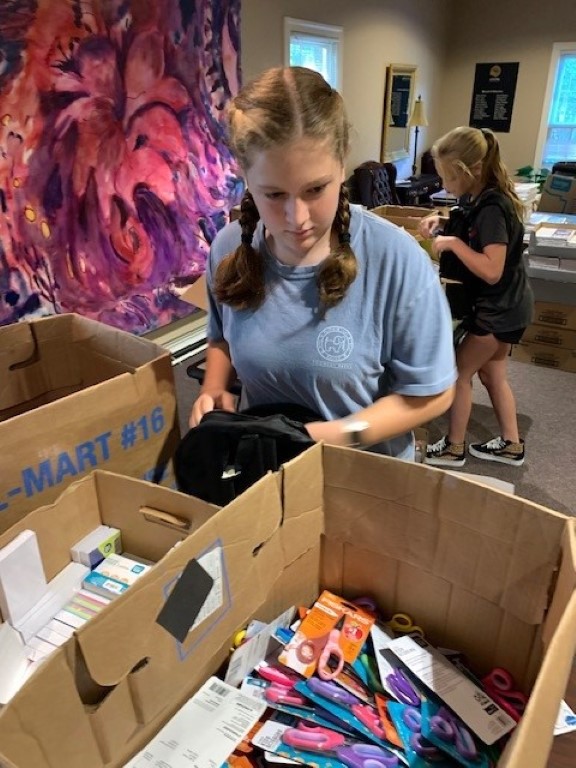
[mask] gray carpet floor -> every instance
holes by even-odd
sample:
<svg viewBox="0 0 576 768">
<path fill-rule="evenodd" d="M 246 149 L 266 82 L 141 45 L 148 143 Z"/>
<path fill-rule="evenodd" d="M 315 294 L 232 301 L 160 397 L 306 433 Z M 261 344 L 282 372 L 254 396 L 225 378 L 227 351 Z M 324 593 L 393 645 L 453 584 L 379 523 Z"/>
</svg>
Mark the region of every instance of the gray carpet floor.
<svg viewBox="0 0 576 768">
<path fill-rule="evenodd" d="M 521 468 L 485 461 L 469 456 L 463 471 L 475 474 L 493 477 L 514 484 L 516 494 L 554 510 L 565 514 L 576 515 L 576 479 L 574 475 L 576 422 L 576 374 L 509 360 L 510 381 L 516 397 L 520 431 L 526 442 L 526 460 Z M 499 431 L 487 394 L 479 382 L 475 379 L 473 391 L 473 406 L 468 438 L 472 442 L 482 442 L 497 435 Z M 198 391 L 198 385 L 185 374 L 188 363 L 184 362 L 174 367 L 181 431 L 186 431 L 188 415 Z M 447 432 L 447 418 L 441 417 L 429 425 L 430 440 L 434 441 Z"/>
</svg>

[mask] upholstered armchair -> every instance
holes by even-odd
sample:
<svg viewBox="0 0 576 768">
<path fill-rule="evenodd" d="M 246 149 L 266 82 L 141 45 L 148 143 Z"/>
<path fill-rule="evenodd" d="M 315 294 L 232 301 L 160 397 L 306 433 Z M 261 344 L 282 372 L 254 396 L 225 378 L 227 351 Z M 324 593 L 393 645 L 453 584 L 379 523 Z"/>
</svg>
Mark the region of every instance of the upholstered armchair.
<svg viewBox="0 0 576 768">
<path fill-rule="evenodd" d="M 396 166 L 392 163 L 382 163 L 375 161 L 366 161 L 357 167 L 347 181 L 351 202 L 358 203 L 370 209 L 387 204 L 396 205 L 400 203 L 396 190 L 395 184 L 397 172 Z"/>
</svg>

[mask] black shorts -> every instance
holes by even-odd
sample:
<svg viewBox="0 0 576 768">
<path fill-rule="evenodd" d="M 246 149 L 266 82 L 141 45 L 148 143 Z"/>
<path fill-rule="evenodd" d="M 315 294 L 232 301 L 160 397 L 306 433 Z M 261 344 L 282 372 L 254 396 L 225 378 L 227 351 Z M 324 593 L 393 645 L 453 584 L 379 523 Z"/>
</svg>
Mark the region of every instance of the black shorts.
<svg viewBox="0 0 576 768">
<path fill-rule="evenodd" d="M 526 329 L 525 328 L 509 331 L 498 332 L 494 333 L 490 331 L 481 328 L 477 326 L 474 320 L 467 320 L 465 323 L 465 327 L 467 332 L 473 335 L 482 336 L 490 335 L 492 333 L 496 339 L 504 343 L 513 344 L 519 343 Z"/>
</svg>

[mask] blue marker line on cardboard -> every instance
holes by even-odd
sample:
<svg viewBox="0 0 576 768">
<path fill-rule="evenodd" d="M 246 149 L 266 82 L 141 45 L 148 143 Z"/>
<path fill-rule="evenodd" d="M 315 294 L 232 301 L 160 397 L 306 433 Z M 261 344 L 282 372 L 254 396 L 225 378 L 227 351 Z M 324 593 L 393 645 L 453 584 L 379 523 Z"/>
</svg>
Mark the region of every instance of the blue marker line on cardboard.
<svg viewBox="0 0 576 768">
<path fill-rule="evenodd" d="M 4 502 L 0 502 L 0 512 L 5 510 L 9 507 L 8 503 Z"/>
<path fill-rule="evenodd" d="M 7 496 L 12 497 L 22 493 L 22 488 L 20 487 L 16 487 L 12 489 L 11 489 L 7 492 Z"/>
<path fill-rule="evenodd" d="M 186 647 L 174 638 L 174 641 L 180 661 L 184 661 L 196 647 L 222 620 L 231 608 L 230 586 L 226 566 L 226 559 L 224 555 L 224 550 L 221 539 L 216 539 L 214 543 L 203 550 L 196 558 L 198 560 L 204 555 L 220 547 L 222 551 L 221 563 L 222 571 L 223 609 L 212 623 L 209 623 L 209 618 L 206 619 L 207 625 L 190 646 Z M 164 598 L 167 599 L 171 591 L 172 586 L 179 576 L 170 579 L 164 586 L 163 589 Z"/>
</svg>

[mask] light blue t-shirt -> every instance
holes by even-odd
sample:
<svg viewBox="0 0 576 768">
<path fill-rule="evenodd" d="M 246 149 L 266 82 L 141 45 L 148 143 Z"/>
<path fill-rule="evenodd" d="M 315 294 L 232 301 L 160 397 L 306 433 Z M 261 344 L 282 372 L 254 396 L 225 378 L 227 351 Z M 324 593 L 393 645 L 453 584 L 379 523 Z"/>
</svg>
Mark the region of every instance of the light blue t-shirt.
<svg viewBox="0 0 576 768">
<path fill-rule="evenodd" d="M 450 311 L 437 275 L 428 257 L 413 237 L 400 228 L 358 206 L 351 205 L 350 241 L 357 260 L 357 276 L 343 300 L 321 317 L 316 279 L 317 266 L 288 266 L 280 263 L 268 250 L 260 221 L 252 244 L 264 254 L 266 265 L 266 298 L 258 310 L 236 310 L 215 301 L 211 293 L 207 336 L 212 341 L 227 340 L 232 362 L 242 385 L 243 407 L 276 403 L 293 403 L 310 408 L 328 420 L 349 416 L 391 392 L 412 396 L 429 396 L 445 391 L 456 379 Z M 240 228 L 237 221 L 220 230 L 212 245 L 206 273 L 209 287 L 218 262 L 240 244 Z M 371 447 L 378 452 L 406 459 L 414 458 L 413 435 L 409 433 Z"/>
</svg>

